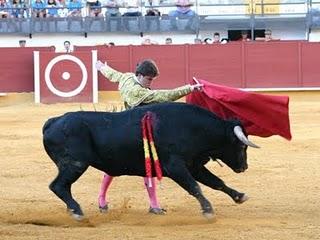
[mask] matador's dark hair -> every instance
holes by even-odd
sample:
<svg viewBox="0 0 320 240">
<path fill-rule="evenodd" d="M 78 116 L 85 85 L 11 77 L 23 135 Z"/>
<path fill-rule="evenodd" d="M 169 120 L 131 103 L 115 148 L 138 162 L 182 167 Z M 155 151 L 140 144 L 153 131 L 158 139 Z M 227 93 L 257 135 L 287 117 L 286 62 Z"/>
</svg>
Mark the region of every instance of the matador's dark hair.
<svg viewBox="0 0 320 240">
<path fill-rule="evenodd" d="M 149 59 L 146 59 L 137 64 L 136 71 L 135 70 L 135 74 L 137 77 L 140 73 L 143 76 L 148 76 L 153 78 L 159 75 L 159 70 L 156 64 L 153 60 Z"/>
</svg>

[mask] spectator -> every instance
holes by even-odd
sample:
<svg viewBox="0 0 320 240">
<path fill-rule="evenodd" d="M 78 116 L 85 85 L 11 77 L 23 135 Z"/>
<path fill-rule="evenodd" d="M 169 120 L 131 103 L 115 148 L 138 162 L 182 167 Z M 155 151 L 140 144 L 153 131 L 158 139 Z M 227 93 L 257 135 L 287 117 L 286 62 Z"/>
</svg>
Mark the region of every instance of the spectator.
<svg viewBox="0 0 320 240">
<path fill-rule="evenodd" d="M 241 36 L 239 40 L 239 41 L 248 42 L 246 41 L 251 41 L 250 37 L 249 39 L 248 31 L 247 30 L 243 30 L 242 32 L 241 30 Z"/>
<path fill-rule="evenodd" d="M 95 44 L 95 46 L 103 46 L 109 48 L 110 47 L 114 47 L 115 45 L 115 43 L 113 42 L 109 42 L 107 43 L 99 44 Z"/>
<path fill-rule="evenodd" d="M 265 42 L 272 41 L 278 41 L 281 39 L 276 39 L 272 37 L 272 31 L 270 29 L 266 29 L 264 33 L 265 36 L 263 37 L 258 37 L 254 40 L 261 41 L 267 41 Z"/>
<path fill-rule="evenodd" d="M 47 11 L 48 17 L 58 17 L 58 12 L 59 2 L 58 4 L 56 0 L 48 0 L 47 5 Z"/>
<path fill-rule="evenodd" d="M 88 2 L 89 10 L 89 16 L 92 17 L 101 17 L 102 15 L 102 11 L 101 7 L 102 5 L 100 1 L 98 0 L 94 1 L 96 2 Z"/>
<path fill-rule="evenodd" d="M 145 16 L 146 24 L 147 29 L 151 31 L 151 26 L 152 22 L 155 22 L 157 26 L 156 30 L 159 31 L 160 29 L 160 20 L 159 18 L 161 15 L 160 11 L 157 9 L 153 7 L 155 6 L 159 6 L 159 0 L 146 0 L 144 6 L 147 8 Z"/>
<path fill-rule="evenodd" d="M 156 7 L 160 5 L 159 0 L 146 0 L 144 4 L 144 5 L 147 9 L 146 12 L 146 16 L 160 16 L 161 14 L 159 10 L 153 7 L 157 6 Z"/>
<path fill-rule="evenodd" d="M 143 42 L 142 40 L 141 45 L 155 45 L 159 43 L 150 39 L 152 38 L 148 35 L 147 35 L 143 38 Z"/>
<path fill-rule="evenodd" d="M 170 11 L 168 15 L 169 15 L 170 20 L 172 29 L 175 30 L 177 30 L 177 19 L 181 19 L 179 18 L 185 19 L 185 18 L 189 19 L 189 20 L 186 27 L 187 30 L 194 28 L 194 26 L 196 14 L 191 8 L 192 5 L 193 7 L 193 3 L 189 2 L 189 0 L 177 0 L 176 4 L 176 10 Z"/>
<path fill-rule="evenodd" d="M 41 0 L 35 0 L 35 2 L 33 2 L 32 7 L 32 11 L 33 17 L 39 18 L 43 18 L 46 17 L 46 7 L 47 7 L 46 3 Z"/>
<path fill-rule="evenodd" d="M 106 9 L 106 11 L 105 15 L 109 17 L 120 17 L 121 15 L 120 10 L 119 10 L 121 6 L 122 6 L 118 0 L 107 0 L 105 5 Z"/>
<path fill-rule="evenodd" d="M 165 39 L 165 44 L 167 45 L 171 45 L 173 43 L 172 38 L 168 37 Z"/>
<path fill-rule="evenodd" d="M 143 16 L 141 15 L 143 14 L 139 11 L 141 6 L 140 2 L 142 2 L 139 0 L 125 0 L 124 5 L 128 11 L 123 14 L 123 21 L 125 30 L 129 31 L 130 30 L 129 26 L 129 22 L 130 18 L 135 17 Z"/>
<path fill-rule="evenodd" d="M 67 27 L 70 32 L 72 30 L 71 26 L 73 22 L 78 22 L 80 25 L 81 30 L 83 28 L 82 11 L 82 5 L 81 0 L 70 0 L 67 5 L 67 11 L 68 9 L 67 18 L 68 16 L 67 23 Z"/>
<path fill-rule="evenodd" d="M 205 44 L 212 44 L 213 42 L 214 41 L 210 38 L 205 38 L 203 42 Z"/>
<path fill-rule="evenodd" d="M 82 16 L 81 12 L 82 6 L 81 2 L 78 0 L 70 0 L 67 6 L 68 10 L 68 16 L 71 17 L 80 17 Z"/>
<path fill-rule="evenodd" d="M 64 40 L 64 51 L 65 53 L 69 53 L 73 52 L 73 51 L 70 41 L 66 40 L 65 42 Z"/>
<path fill-rule="evenodd" d="M 213 36 L 213 43 L 220 43 L 220 34 L 217 32 L 215 32 Z"/>
<path fill-rule="evenodd" d="M 19 40 L 19 46 L 22 47 L 26 47 L 26 40 Z"/>
<path fill-rule="evenodd" d="M 224 38 L 222 39 L 221 40 L 221 44 L 225 44 L 229 42 L 229 39 L 228 38 Z"/>
<path fill-rule="evenodd" d="M 12 10 L 12 16 L 16 18 L 25 18 L 27 17 L 27 13 L 28 7 L 24 0 L 13 0 L 12 5 L 13 9 Z"/>
<path fill-rule="evenodd" d="M 67 7 L 67 4 L 65 0 L 56 0 L 60 9 L 58 9 L 58 16 L 60 17 L 64 17 L 64 18 L 68 16 L 69 11 Z"/>
<path fill-rule="evenodd" d="M 106 5 L 106 10 L 105 15 L 106 17 L 107 29 L 111 30 L 111 21 L 113 17 L 116 22 L 117 22 L 117 28 L 115 29 L 120 30 L 121 28 L 121 14 L 119 9 L 121 6 L 120 2 L 117 0 L 107 0 Z"/>
<path fill-rule="evenodd" d="M 195 38 L 194 40 L 194 44 L 202 44 L 202 40 L 199 38 Z"/>
<path fill-rule="evenodd" d="M 11 16 L 11 9 L 10 11 L 11 6 L 10 2 L 8 2 L 5 0 L 0 0 L 0 18 L 10 18 Z"/>
</svg>

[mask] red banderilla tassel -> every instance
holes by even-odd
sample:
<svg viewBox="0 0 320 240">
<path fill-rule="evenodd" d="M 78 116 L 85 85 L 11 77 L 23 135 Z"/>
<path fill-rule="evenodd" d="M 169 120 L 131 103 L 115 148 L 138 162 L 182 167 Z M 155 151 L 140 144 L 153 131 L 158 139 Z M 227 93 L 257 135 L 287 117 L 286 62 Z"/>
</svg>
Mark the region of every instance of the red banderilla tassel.
<svg viewBox="0 0 320 240">
<path fill-rule="evenodd" d="M 153 136 L 152 122 L 151 113 L 148 113 L 146 121 L 147 123 L 147 127 L 148 139 L 150 144 L 151 150 L 152 155 L 155 167 L 156 175 L 158 180 L 161 181 L 162 177 L 162 172 L 159 159 L 158 156 L 155 146 Z"/>
</svg>

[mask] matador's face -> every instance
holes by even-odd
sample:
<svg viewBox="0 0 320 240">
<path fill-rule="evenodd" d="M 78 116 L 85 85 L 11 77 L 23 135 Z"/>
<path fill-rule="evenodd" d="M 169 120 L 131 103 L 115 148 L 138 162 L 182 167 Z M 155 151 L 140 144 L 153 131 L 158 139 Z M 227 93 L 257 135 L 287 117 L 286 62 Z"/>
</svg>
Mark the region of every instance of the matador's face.
<svg viewBox="0 0 320 240">
<path fill-rule="evenodd" d="M 155 78 L 148 76 L 143 76 L 140 74 L 137 76 L 138 80 L 138 81 L 142 87 L 146 88 L 150 88 L 150 87 L 152 83 L 152 82 Z"/>
</svg>

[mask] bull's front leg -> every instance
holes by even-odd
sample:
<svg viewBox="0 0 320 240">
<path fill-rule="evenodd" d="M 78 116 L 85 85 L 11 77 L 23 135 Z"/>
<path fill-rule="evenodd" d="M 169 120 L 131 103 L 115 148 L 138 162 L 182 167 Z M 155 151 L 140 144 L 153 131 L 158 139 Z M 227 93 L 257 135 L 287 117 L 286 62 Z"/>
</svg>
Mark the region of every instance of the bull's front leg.
<svg viewBox="0 0 320 240">
<path fill-rule="evenodd" d="M 197 169 L 192 170 L 192 174 L 196 180 L 197 181 L 202 183 L 203 184 L 216 190 L 219 190 L 229 195 L 234 201 L 236 203 L 240 204 L 248 200 L 248 198 L 245 193 L 242 193 L 235 190 L 225 185 L 224 181 L 210 172 L 210 171 L 203 166 L 202 166 Z"/>
<path fill-rule="evenodd" d="M 170 178 L 173 180 L 190 194 L 196 198 L 199 202 L 200 203 L 203 215 L 207 218 L 211 218 L 213 215 L 213 209 L 210 202 L 205 198 L 202 192 L 200 187 L 191 174 L 185 165 L 185 162 L 178 157 L 171 157 L 169 163 L 165 168 L 165 170 Z"/>
</svg>

